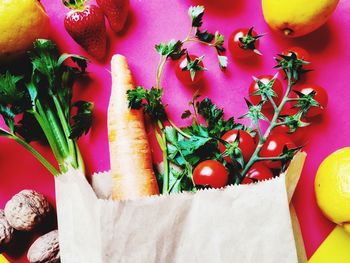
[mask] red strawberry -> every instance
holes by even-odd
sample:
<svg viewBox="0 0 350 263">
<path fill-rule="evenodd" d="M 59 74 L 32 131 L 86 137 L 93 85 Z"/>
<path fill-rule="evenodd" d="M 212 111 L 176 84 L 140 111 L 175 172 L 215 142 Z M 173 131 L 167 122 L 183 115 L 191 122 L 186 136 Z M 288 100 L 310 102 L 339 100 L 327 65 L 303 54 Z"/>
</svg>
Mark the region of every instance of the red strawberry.
<svg viewBox="0 0 350 263">
<path fill-rule="evenodd" d="M 97 3 L 101 8 L 106 16 L 113 31 L 117 33 L 121 31 L 123 29 L 127 19 L 129 8 L 130 5 L 129 0 L 96 0 Z"/>
<path fill-rule="evenodd" d="M 84 0 L 68 0 L 63 3 L 72 10 L 66 14 L 64 21 L 65 28 L 72 38 L 81 46 L 93 57 L 97 59 L 101 59 L 105 57 L 106 53 L 106 45 L 107 39 L 105 23 L 104 16 L 102 10 L 98 6 L 94 5 L 88 5 L 84 6 Z"/>
</svg>

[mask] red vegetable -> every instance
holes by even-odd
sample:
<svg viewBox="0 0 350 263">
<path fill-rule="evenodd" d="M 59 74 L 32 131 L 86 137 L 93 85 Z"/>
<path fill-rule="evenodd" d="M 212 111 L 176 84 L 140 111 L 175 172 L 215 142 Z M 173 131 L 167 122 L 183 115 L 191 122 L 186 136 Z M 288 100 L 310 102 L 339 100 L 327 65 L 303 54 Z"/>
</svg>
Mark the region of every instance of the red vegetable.
<svg viewBox="0 0 350 263">
<path fill-rule="evenodd" d="M 188 85 L 192 85 L 198 83 L 198 81 L 202 79 L 203 78 L 203 74 L 205 69 L 202 60 L 203 57 L 199 57 L 194 55 L 188 55 L 178 61 L 176 68 L 176 72 L 175 72 L 177 77 L 183 84 Z"/>
<path fill-rule="evenodd" d="M 323 110 L 327 107 L 328 101 L 328 97 L 327 93 L 323 87 L 313 84 L 305 84 L 303 85 L 297 86 L 292 90 L 294 90 L 301 93 L 305 95 L 308 95 L 314 93 L 313 98 L 315 100 L 319 103 L 320 107 L 315 106 L 311 106 L 311 107 L 305 116 L 305 117 L 309 118 L 317 116 L 323 113 Z"/>
<path fill-rule="evenodd" d="M 273 97 L 274 102 L 275 102 L 277 106 L 281 102 L 283 95 L 283 87 L 281 82 L 277 79 L 275 79 L 275 81 L 272 87 L 272 90 L 276 93 L 277 97 Z M 256 105 L 260 103 L 262 99 L 260 95 L 251 95 L 258 91 L 259 89 L 258 85 L 256 81 L 254 81 L 250 84 L 249 89 L 249 96 L 252 103 Z M 258 77 L 257 77 L 263 84 L 267 84 L 269 82 L 273 79 L 273 75 L 263 75 Z M 269 101 L 264 104 L 264 107 L 269 108 L 267 109 L 272 108 L 272 104 Z"/>
<path fill-rule="evenodd" d="M 258 51 L 259 45 L 259 38 L 263 35 L 259 35 L 252 29 L 254 28 L 247 29 L 249 28 L 240 28 L 233 32 L 230 37 L 228 41 L 228 47 L 231 53 L 234 58 L 239 58 L 241 59 L 248 58 L 254 55 L 255 53 L 260 55 L 262 54 Z"/>
<path fill-rule="evenodd" d="M 105 22 L 103 13 L 99 7 L 95 5 L 85 6 L 83 2 L 76 0 L 76 4 L 71 4 L 72 1 L 65 1 L 64 4 L 68 7 L 74 9 L 67 13 L 64 19 L 64 24 L 65 28 L 72 38 L 81 46 L 92 56 L 97 59 L 102 59 L 106 54 L 106 44 L 107 38 L 106 33 Z"/>
<path fill-rule="evenodd" d="M 125 24 L 127 20 L 129 10 L 130 2 L 129 0 L 96 0 L 97 3 L 100 7 L 107 18 L 108 21 L 113 31 L 117 33 L 121 31 L 124 27 Z"/>
<path fill-rule="evenodd" d="M 310 54 L 304 49 L 300 47 L 294 46 L 286 49 L 282 54 L 290 56 L 292 52 L 296 54 L 297 58 L 305 61 L 310 62 Z"/>
<path fill-rule="evenodd" d="M 228 182 L 228 176 L 229 174 L 224 165 L 219 162 L 215 160 L 205 160 L 197 165 L 194 170 L 193 173 L 193 180 L 195 184 L 195 185 L 208 186 L 212 187 L 213 188 L 220 188 L 226 186 Z"/>
<path fill-rule="evenodd" d="M 309 125 L 305 127 L 300 127 L 296 129 L 293 133 L 290 133 L 290 128 L 286 125 L 282 125 L 278 126 L 272 130 L 272 134 L 278 133 L 283 134 L 289 137 L 294 142 L 296 146 L 304 146 L 309 141 L 312 131 L 312 127 L 311 129 L 312 124 Z"/>
<path fill-rule="evenodd" d="M 249 169 L 249 170 L 246 175 L 241 184 L 246 184 L 253 183 L 259 181 L 265 180 L 273 178 L 273 175 L 271 171 L 267 166 L 260 162 L 256 163 Z"/>
<path fill-rule="evenodd" d="M 296 147 L 293 141 L 288 136 L 283 134 L 273 133 L 268 138 L 264 144 L 260 152 L 260 157 L 266 157 L 270 158 L 275 157 L 279 157 L 283 152 L 283 150 L 285 146 L 289 149 L 295 148 Z M 264 161 L 265 165 L 270 168 L 274 169 L 278 169 L 281 168 L 281 162 L 279 161 Z"/>
<path fill-rule="evenodd" d="M 250 134 L 243 130 L 230 130 L 223 135 L 221 139 L 231 144 L 235 142 L 238 132 L 239 134 L 239 145 L 238 145 L 242 153 L 244 162 L 248 162 L 256 147 L 254 139 Z M 223 153 L 226 149 L 226 147 L 221 143 L 220 142 L 219 147 L 220 153 Z M 223 158 L 228 162 L 232 162 L 232 159 L 228 156 L 227 156 Z"/>
</svg>

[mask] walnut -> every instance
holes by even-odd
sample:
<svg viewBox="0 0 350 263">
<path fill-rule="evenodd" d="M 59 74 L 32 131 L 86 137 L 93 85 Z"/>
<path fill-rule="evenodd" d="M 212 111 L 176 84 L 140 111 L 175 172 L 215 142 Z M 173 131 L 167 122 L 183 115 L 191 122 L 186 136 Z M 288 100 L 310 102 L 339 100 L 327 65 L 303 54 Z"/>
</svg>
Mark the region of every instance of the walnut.
<svg viewBox="0 0 350 263">
<path fill-rule="evenodd" d="M 22 231 L 29 231 L 33 229 L 40 224 L 41 221 L 50 213 L 51 209 L 50 205 L 47 199 L 41 194 L 32 190 L 23 190 L 12 197 L 12 199 L 8 201 L 5 207 L 5 215 L 9 223 L 14 229 Z"/>
<path fill-rule="evenodd" d="M 60 262 L 59 248 L 58 231 L 59 230 L 54 230 L 38 238 L 31 246 L 28 251 L 27 256 L 29 262 L 32 263 L 56 263 Z"/>
<path fill-rule="evenodd" d="M 12 239 L 14 234 L 14 230 L 13 228 L 8 222 L 5 216 L 4 211 L 5 210 L 0 209 L 0 247 L 9 243 Z"/>
</svg>

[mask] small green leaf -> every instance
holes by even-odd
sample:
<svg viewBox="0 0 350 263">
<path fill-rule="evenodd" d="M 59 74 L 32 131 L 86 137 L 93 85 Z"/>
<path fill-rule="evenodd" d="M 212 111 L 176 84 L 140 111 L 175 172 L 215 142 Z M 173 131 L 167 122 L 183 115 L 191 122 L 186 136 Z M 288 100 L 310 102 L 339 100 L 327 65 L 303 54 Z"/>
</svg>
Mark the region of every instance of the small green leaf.
<svg viewBox="0 0 350 263">
<path fill-rule="evenodd" d="M 6 124 L 9 128 L 12 133 L 14 132 L 14 119 L 16 115 L 8 106 L 5 106 L 0 104 L 0 116 L 1 114 Z"/>
<path fill-rule="evenodd" d="M 161 100 L 163 93 L 162 89 L 153 88 L 153 86 L 150 90 L 146 90 L 143 86 L 139 86 L 135 88 L 137 89 L 132 89 L 127 91 L 128 106 L 131 109 L 138 109 L 143 108 L 144 112 L 150 116 L 153 121 L 166 119 L 167 117 L 165 110 L 165 106 L 163 105 Z"/>
<path fill-rule="evenodd" d="M 142 101 L 145 97 L 147 91 L 141 86 L 137 86 L 135 89 L 131 89 L 127 91 L 127 93 L 128 107 L 131 109 L 139 109 L 143 106 Z"/>
<path fill-rule="evenodd" d="M 178 141 L 177 133 L 175 129 L 171 126 L 166 126 L 164 129 L 165 134 L 168 141 L 169 142 L 174 145 L 177 145 Z"/>
<path fill-rule="evenodd" d="M 197 27 L 197 28 L 202 26 L 202 20 L 204 13 L 205 8 L 202 6 L 191 6 L 188 11 L 188 13 L 192 20 L 192 27 Z"/>
<path fill-rule="evenodd" d="M 24 92 L 17 87 L 18 82 L 23 78 L 22 76 L 18 76 L 12 75 L 8 70 L 5 74 L 1 75 L 0 76 L 0 103 L 3 104 L 12 104 L 22 99 L 24 95 Z"/>
<path fill-rule="evenodd" d="M 176 60 L 180 58 L 185 54 L 186 51 L 187 50 L 182 48 L 183 44 L 181 41 L 179 41 L 171 40 L 168 44 L 166 43 L 161 43 L 157 45 L 155 45 L 155 48 L 158 53 L 163 56 L 166 56 L 167 58 L 171 58 L 172 60 Z"/>
<path fill-rule="evenodd" d="M 220 54 L 225 51 L 225 49 L 223 45 L 224 43 L 224 39 L 225 41 L 224 35 L 220 34 L 217 30 L 215 34 L 215 39 L 214 44 L 216 49 L 218 53 L 219 54 Z"/>
<path fill-rule="evenodd" d="M 186 110 L 182 113 L 181 117 L 182 119 L 186 119 L 189 118 L 192 114 L 190 110 Z"/>
<path fill-rule="evenodd" d="M 206 43 L 211 43 L 213 40 L 215 36 L 211 33 L 206 30 L 202 31 L 201 32 L 198 28 L 196 32 L 196 37 L 201 41 L 205 42 Z"/>
<path fill-rule="evenodd" d="M 84 101 L 79 101 L 73 104 L 73 106 L 77 107 L 77 114 L 71 118 L 74 120 L 74 124 L 72 127 L 71 133 L 69 137 L 69 138 L 74 139 L 80 138 L 83 134 L 87 134 L 91 127 L 92 123 L 92 117 L 93 107 L 94 107 L 93 103 Z"/>
<path fill-rule="evenodd" d="M 226 69 L 228 64 L 228 60 L 226 56 L 218 55 L 218 59 L 220 68 L 223 70 L 225 70 Z"/>
</svg>

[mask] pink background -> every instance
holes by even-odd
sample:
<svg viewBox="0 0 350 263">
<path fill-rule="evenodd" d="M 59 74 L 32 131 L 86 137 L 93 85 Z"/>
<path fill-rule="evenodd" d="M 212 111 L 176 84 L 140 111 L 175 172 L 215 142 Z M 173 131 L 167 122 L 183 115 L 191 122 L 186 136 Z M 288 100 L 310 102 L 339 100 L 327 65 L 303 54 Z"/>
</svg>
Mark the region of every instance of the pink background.
<svg viewBox="0 0 350 263">
<path fill-rule="evenodd" d="M 109 59 L 114 52 L 126 55 L 137 84 L 147 87 L 154 85 L 156 68 L 159 57 L 154 50 L 154 44 L 172 39 L 183 39 L 189 30 L 189 19 L 186 12 L 190 5 L 202 4 L 206 6 L 206 10 L 204 27 L 212 31 L 218 30 L 227 37 L 237 28 L 254 26 L 257 32 L 268 34 L 261 40 L 260 49 L 264 56 L 245 63 L 233 60 L 228 52 L 229 66 L 227 72 L 223 74 L 218 68 L 213 50 L 195 45 L 188 46 L 189 51 L 198 55 L 206 54 L 204 62 L 208 70 L 201 84 L 201 94 L 212 98 L 214 102 L 223 107 L 228 115 L 240 116 L 247 110 L 244 101 L 252 75 L 271 74 L 276 73 L 272 68 L 275 64 L 273 57 L 290 46 L 297 45 L 309 50 L 314 71 L 309 74 L 306 81 L 316 83 L 327 89 L 329 96 L 329 106 L 323 118 L 317 119 L 311 130 L 311 138 L 305 149 L 308 153 L 308 158 L 299 184 L 293 200 L 299 217 L 308 256 L 309 258 L 332 229 L 334 225 L 324 218 L 316 206 L 313 185 L 314 177 L 318 166 L 325 157 L 336 149 L 350 145 L 349 131 L 350 127 L 349 114 L 350 94 L 347 80 L 350 68 L 348 64 L 350 57 L 348 31 L 350 24 L 350 1 L 341 0 L 335 13 L 326 25 L 308 36 L 298 39 L 286 39 L 270 31 L 262 16 L 260 0 L 211 1 L 187 0 L 170 1 L 156 0 L 131 0 L 131 12 L 125 32 L 116 36 L 108 28 L 109 38 L 109 57 L 102 63 L 92 62 L 88 68 L 91 80 L 83 83 L 76 91 L 81 99 L 87 99 L 95 102 L 95 117 L 92 130 L 80 143 L 88 172 L 109 170 L 109 163 L 106 124 L 106 110 L 108 103 L 110 90 Z M 30 155 L 18 145 L 0 137 L 0 208 L 4 207 L 5 203 L 12 195 L 25 188 L 34 189 L 45 194 L 54 202 L 54 184 L 52 176 Z M 165 91 L 165 102 L 169 104 L 168 110 L 171 116 L 181 125 L 180 115 L 187 107 L 187 103 L 191 98 L 194 89 L 181 85 L 174 75 L 173 66 L 170 62 L 166 67 L 162 81 Z M 87 55 L 69 36 L 63 28 L 63 19 L 67 9 L 58 1 L 41 0 L 51 18 L 52 29 L 51 35 L 63 52 L 72 52 Z M 23 250 L 18 248 L 8 257 L 14 262 L 26 262 L 20 255 Z M 49 152 L 44 147 L 39 146 L 43 152 Z"/>
</svg>

